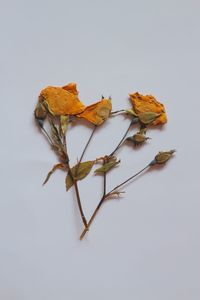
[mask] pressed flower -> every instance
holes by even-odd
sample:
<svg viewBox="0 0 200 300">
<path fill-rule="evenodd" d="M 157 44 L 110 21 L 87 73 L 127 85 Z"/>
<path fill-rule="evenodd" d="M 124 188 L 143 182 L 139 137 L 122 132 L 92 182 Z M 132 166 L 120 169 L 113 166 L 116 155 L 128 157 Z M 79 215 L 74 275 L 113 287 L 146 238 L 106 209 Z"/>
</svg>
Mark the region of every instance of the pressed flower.
<svg viewBox="0 0 200 300">
<path fill-rule="evenodd" d="M 109 116 L 112 109 L 112 106 L 111 99 L 102 99 L 102 100 L 89 106 L 87 106 L 85 110 L 80 114 L 77 116 L 83 118 L 96 125 L 100 125 L 105 121 L 106 121 Z"/>
<path fill-rule="evenodd" d="M 76 85 L 74 84 L 68 84 L 70 85 L 63 87 L 65 88 L 49 86 L 41 91 L 39 98 L 40 101 L 44 101 L 47 103 L 49 111 L 54 115 L 60 116 L 63 115 L 75 115 L 80 113 L 85 110 L 85 106 L 79 99 L 77 95 Z"/>
<path fill-rule="evenodd" d="M 142 95 L 138 93 L 133 93 L 135 94 L 130 94 L 130 97 L 133 105 L 134 111 L 138 114 L 149 112 L 159 114 L 159 115 L 152 123 L 152 125 L 161 125 L 166 123 L 167 122 L 167 118 L 166 111 L 164 105 L 156 100 L 154 96 L 150 95 Z"/>
</svg>

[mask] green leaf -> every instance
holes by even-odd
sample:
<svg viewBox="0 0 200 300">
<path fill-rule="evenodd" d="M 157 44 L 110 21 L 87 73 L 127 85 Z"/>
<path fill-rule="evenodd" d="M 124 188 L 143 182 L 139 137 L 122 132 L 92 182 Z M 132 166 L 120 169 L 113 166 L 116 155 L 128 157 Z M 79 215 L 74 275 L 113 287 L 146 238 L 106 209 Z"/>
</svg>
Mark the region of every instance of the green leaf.
<svg viewBox="0 0 200 300">
<path fill-rule="evenodd" d="M 95 162 L 96 161 L 87 161 L 85 162 L 79 163 L 75 165 L 75 166 L 71 168 L 71 172 L 69 171 L 67 176 L 66 179 L 66 187 L 67 191 L 73 186 L 74 182 L 74 180 L 78 181 L 84 179 L 90 172 Z"/>
<path fill-rule="evenodd" d="M 138 114 L 138 119 L 139 117 L 140 122 L 146 125 L 149 125 L 150 124 L 158 118 L 161 114 L 156 113 L 152 112 L 146 112 Z"/>
<path fill-rule="evenodd" d="M 120 162 L 120 160 L 117 161 L 117 159 L 115 156 L 114 158 L 106 163 L 101 167 L 95 170 L 95 173 L 106 173 L 112 169 L 113 168 L 117 166 Z"/>
<path fill-rule="evenodd" d="M 66 169 L 66 165 L 62 164 L 56 164 L 56 166 L 55 164 L 49 173 L 48 173 L 46 178 L 44 182 L 43 181 L 43 185 L 45 185 L 47 183 L 51 176 L 56 170 L 61 169 L 63 170 Z"/>
</svg>

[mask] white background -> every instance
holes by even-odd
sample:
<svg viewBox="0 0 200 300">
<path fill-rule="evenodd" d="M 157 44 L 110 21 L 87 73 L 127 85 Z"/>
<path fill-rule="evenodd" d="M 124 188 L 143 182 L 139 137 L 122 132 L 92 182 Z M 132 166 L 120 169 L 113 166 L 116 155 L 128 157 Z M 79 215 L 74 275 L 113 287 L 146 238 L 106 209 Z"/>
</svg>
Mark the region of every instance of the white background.
<svg viewBox="0 0 200 300">
<path fill-rule="evenodd" d="M 199 122 L 200 101 L 199 97 L 200 5 L 199 0 L 105 1 L 60 1 L 0 0 L 0 20 L 1 42 L 0 69 L 1 95 L 0 100 L 1 124 L 0 128 L 1 146 L 0 150 L 1 164 L 0 237 L 0 299 L 5 300 L 97 300 L 101 299 L 130 300 L 200 300 L 200 233 L 199 160 L 200 151 Z M 40 90 L 48 85 L 61 86 L 71 81 L 77 81 L 82 101 L 88 104 L 100 99 L 101 95 L 113 97 L 113 110 L 130 107 L 128 93 L 138 91 L 142 93 L 155 95 L 167 108 L 169 123 L 162 129 L 149 130 L 149 135 L 152 139 L 138 151 L 126 146 L 117 153 L 122 161 L 121 167 L 110 173 L 108 177 L 108 187 L 112 187 L 139 170 L 152 159 L 159 150 L 177 149 L 176 155 L 163 169 L 145 173 L 125 188 L 126 192 L 123 198 L 105 203 L 85 239 L 81 243 L 78 238 L 82 230 L 73 190 L 66 194 L 64 182 L 64 173 L 58 171 L 44 188 L 41 184 L 47 173 L 58 160 L 33 122 L 33 112 Z M 128 120 L 119 115 L 105 124 L 94 138 L 85 157 L 89 159 L 111 152 L 129 124 Z M 102 187 L 102 178 L 92 176 L 79 184 L 85 211 L 88 219 L 99 200 Z M 72 163 L 79 155 L 92 128 L 79 124 L 69 131 L 69 148 Z"/>
</svg>

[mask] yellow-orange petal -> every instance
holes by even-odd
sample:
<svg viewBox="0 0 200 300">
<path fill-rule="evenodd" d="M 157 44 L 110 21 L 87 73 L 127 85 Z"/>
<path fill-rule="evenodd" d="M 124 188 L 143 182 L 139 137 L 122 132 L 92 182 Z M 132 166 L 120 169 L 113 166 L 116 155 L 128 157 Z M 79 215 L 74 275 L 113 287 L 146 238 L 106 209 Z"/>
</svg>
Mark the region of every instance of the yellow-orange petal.
<svg viewBox="0 0 200 300">
<path fill-rule="evenodd" d="M 87 106 L 85 110 L 80 114 L 77 116 L 83 118 L 94 124 L 98 126 L 102 124 L 105 120 L 106 121 L 109 116 L 112 109 L 112 106 L 111 99 L 102 99 L 102 100 L 89 106 Z"/>
<path fill-rule="evenodd" d="M 79 92 L 78 92 L 76 83 L 70 83 L 62 87 L 65 91 L 66 90 L 71 93 L 75 95 L 78 95 Z"/>
<path fill-rule="evenodd" d="M 40 101 L 46 101 L 49 109 L 52 114 L 60 116 L 61 115 L 75 115 L 80 113 L 85 110 L 85 105 L 79 100 L 78 96 L 62 88 L 58 87 L 49 86 L 41 91 L 40 96 Z"/>
<path fill-rule="evenodd" d="M 136 92 L 137 93 L 130 94 L 131 101 L 133 105 L 133 107 L 136 113 L 151 112 L 162 114 L 151 124 L 154 125 L 161 125 L 166 123 L 167 122 L 167 118 L 166 111 L 164 105 L 156 100 L 154 96 L 150 95 L 142 95 Z"/>
</svg>

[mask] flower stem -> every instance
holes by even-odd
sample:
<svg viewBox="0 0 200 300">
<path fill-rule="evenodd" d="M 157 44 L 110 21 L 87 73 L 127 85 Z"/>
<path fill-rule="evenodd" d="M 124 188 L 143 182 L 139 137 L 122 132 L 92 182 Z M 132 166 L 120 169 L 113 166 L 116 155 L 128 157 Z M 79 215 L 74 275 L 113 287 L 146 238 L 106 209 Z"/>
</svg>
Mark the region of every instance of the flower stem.
<svg viewBox="0 0 200 300">
<path fill-rule="evenodd" d="M 88 230 L 88 226 L 87 221 L 84 214 L 81 202 L 79 190 L 78 186 L 78 182 L 77 181 L 74 177 L 71 171 L 70 166 L 69 168 L 69 174 L 72 178 L 74 182 L 74 185 L 76 194 L 77 202 L 79 209 L 80 214 L 86 231 Z M 84 148 L 80 158 L 78 162 L 78 166 L 77 167 L 75 177 L 78 172 L 79 166 L 81 162 L 89 144 L 95 132 L 97 126 L 95 126 Z M 65 142 L 66 144 L 66 141 Z"/>
<path fill-rule="evenodd" d="M 124 111 L 126 110 L 122 109 L 117 111 L 113 111 L 112 110 L 111 115 L 123 112 L 126 112 Z"/>
<path fill-rule="evenodd" d="M 97 127 L 96 125 L 95 125 L 87 142 L 84 148 L 80 158 L 78 164 L 80 164 L 88 147 L 91 140 L 94 134 Z"/>
<path fill-rule="evenodd" d="M 51 146 L 53 145 L 53 142 L 47 131 L 46 131 L 44 127 L 40 127 L 41 130 L 48 140 Z"/>
<path fill-rule="evenodd" d="M 88 225 L 87 229 L 84 229 L 80 237 L 80 240 L 82 240 L 89 228 L 95 218 L 97 213 L 104 202 L 108 197 L 112 195 L 112 193 L 116 191 L 116 190 L 120 188 L 133 179 L 150 167 L 150 164 L 149 164 L 146 166 L 138 172 L 127 179 L 120 184 L 113 188 L 110 192 L 106 193 L 103 193 L 103 195 L 100 201 L 91 217 L 88 223 Z"/>
<path fill-rule="evenodd" d="M 128 127 L 125 133 L 116 147 L 109 156 L 113 156 L 118 149 L 119 149 L 127 135 L 132 125 L 132 120 Z"/>
</svg>

